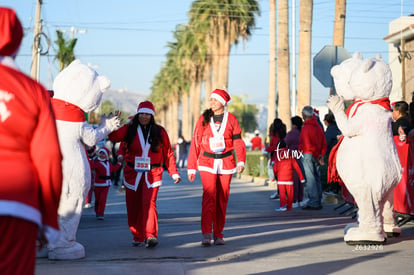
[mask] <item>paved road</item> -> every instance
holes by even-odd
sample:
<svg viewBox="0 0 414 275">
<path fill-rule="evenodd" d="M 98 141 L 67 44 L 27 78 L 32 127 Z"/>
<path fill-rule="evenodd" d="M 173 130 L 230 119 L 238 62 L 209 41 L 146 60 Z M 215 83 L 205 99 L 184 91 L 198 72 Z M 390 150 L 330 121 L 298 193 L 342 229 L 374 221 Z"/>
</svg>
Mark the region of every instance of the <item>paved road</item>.
<svg viewBox="0 0 414 275">
<path fill-rule="evenodd" d="M 318 274 L 412 274 L 414 262 L 414 223 L 403 225 L 401 237 L 389 239 L 385 246 L 367 246 L 355 247 L 346 245 L 343 241 L 343 229 L 346 224 L 354 221 L 350 217 L 341 215 L 335 210 L 336 204 L 326 204 L 322 210 L 316 211 L 296 209 L 286 212 L 275 212 L 278 201 L 269 200 L 272 189 L 262 184 L 235 178 L 232 183 L 226 226 L 224 231 L 226 246 L 202 247 L 200 227 L 201 196 L 202 190 L 199 177 L 194 184 L 185 181 L 175 186 L 167 174 L 158 196 L 159 228 L 159 245 L 152 249 L 130 246 L 132 238 L 128 228 L 124 198 L 124 193 L 112 187 L 109 196 L 104 221 L 97 221 L 93 209 L 85 209 L 77 234 L 78 241 L 86 247 L 86 258 L 81 260 L 67 261 L 50 261 L 46 259 L 37 259 L 36 268 L 36 275 L 56 274 L 61 275 L 147 274 L 151 275 L 166 274 L 170 275 L 181 274 Z"/>
</svg>

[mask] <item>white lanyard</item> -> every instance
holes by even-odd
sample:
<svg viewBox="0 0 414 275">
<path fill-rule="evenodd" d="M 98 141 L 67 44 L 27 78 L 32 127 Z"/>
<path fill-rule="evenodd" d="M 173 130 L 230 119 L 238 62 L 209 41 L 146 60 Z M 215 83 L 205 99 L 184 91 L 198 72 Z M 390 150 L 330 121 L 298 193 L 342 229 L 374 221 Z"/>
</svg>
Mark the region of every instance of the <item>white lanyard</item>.
<svg viewBox="0 0 414 275">
<path fill-rule="evenodd" d="M 141 146 L 143 151 L 141 156 L 135 156 L 134 169 L 137 172 L 149 172 L 151 169 L 151 161 L 149 157 L 148 157 L 150 146 L 149 141 L 148 143 L 149 136 L 147 136 L 147 140 L 144 139 L 143 134 L 141 127 L 139 127 L 138 130 L 138 136 L 140 140 Z"/>
<path fill-rule="evenodd" d="M 209 142 L 210 148 L 214 153 L 219 153 L 224 151 L 225 150 L 225 146 L 224 133 L 226 127 L 228 115 L 228 112 L 225 111 L 224 113 L 222 122 L 219 131 L 216 129 L 213 117 L 211 117 L 210 123 L 210 127 L 212 131 L 214 137 L 209 138 Z"/>
<path fill-rule="evenodd" d="M 149 149 L 150 149 L 150 145 L 148 141 L 149 137 L 149 134 L 147 135 L 147 139 L 145 141 L 141 127 L 136 127 L 138 128 L 137 130 L 138 136 L 142 150 L 142 154 L 141 157 L 148 157 Z M 148 131 L 148 134 L 150 132 L 151 128 L 151 125 Z"/>
<path fill-rule="evenodd" d="M 221 136 L 223 136 L 226 126 L 228 118 L 228 112 L 226 111 L 224 111 L 223 119 L 220 128 L 218 132 L 217 129 L 216 129 L 213 117 L 211 117 L 210 121 L 210 125 L 213 135 L 216 137 L 220 135 Z"/>
</svg>

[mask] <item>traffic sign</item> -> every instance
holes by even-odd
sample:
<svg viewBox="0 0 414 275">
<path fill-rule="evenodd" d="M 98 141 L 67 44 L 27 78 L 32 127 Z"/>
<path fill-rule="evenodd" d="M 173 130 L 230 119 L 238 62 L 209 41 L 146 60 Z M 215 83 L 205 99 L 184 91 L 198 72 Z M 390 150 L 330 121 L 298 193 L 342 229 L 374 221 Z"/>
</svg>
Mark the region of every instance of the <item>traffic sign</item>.
<svg viewBox="0 0 414 275">
<path fill-rule="evenodd" d="M 334 86 L 333 80 L 330 71 L 332 67 L 351 57 L 351 56 L 344 48 L 339 46 L 328 45 L 323 47 L 321 51 L 316 54 L 313 60 L 313 72 L 314 76 L 318 79 L 323 86 L 328 88 Z"/>
</svg>

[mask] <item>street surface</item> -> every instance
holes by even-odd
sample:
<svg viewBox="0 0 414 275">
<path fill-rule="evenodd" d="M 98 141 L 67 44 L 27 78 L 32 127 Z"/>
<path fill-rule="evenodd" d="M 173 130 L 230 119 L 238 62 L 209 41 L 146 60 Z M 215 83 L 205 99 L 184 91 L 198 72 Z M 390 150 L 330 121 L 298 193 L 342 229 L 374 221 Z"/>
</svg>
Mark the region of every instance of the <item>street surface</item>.
<svg viewBox="0 0 414 275">
<path fill-rule="evenodd" d="M 152 249 L 131 246 L 132 236 L 128 229 L 124 193 L 114 187 L 110 189 L 104 221 L 96 220 L 93 208 L 84 210 L 76 239 L 86 247 L 86 259 L 70 261 L 50 261 L 46 259 L 36 259 L 36 275 L 79 275 L 142 274 L 146 275 L 205 274 L 319 274 L 374 274 L 411 274 L 414 266 L 414 223 L 410 222 L 402 227 L 401 237 L 388 239 L 387 244 L 380 246 L 347 246 L 343 240 L 343 228 L 347 223 L 356 222 L 350 216 L 340 215 L 341 210 L 335 210 L 336 204 L 327 202 L 322 210 L 303 210 L 299 208 L 284 212 L 275 212 L 274 208 L 279 207 L 279 201 L 268 199 L 274 189 L 264 185 L 264 180 L 254 183 L 248 178 L 233 178 L 224 234 L 226 245 L 206 247 L 201 246 L 200 220 L 202 188 L 198 174 L 194 183 L 187 182 L 186 170 L 182 174 L 183 181 L 177 185 L 173 184 L 172 180 L 165 172 L 164 183 L 158 195 L 159 231 L 159 245 Z"/>
</svg>

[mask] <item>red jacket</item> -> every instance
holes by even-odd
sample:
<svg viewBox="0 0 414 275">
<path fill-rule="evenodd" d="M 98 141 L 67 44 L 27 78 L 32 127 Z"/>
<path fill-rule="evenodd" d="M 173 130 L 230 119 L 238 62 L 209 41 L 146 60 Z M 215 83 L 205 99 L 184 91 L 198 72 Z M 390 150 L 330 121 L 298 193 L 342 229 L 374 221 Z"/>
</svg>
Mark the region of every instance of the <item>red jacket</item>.
<svg viewBox="0 0 414 275">
<path fill-rule="evenodd" d="M 299 165 L 296 159 L 292 157 L 292 152 L 286 148 L 282 148 L 275 152 L 275 161 L 273 165 L 273 171 L 278 184 L 293 185 L 293 168 L 297 173 L 301 182 L 305 182 L 305 180 Z"/>
<path fill-rule="evenodd" d="M 0 216 L 12 216 L 28 220 L 37 224 L 44 229 L 50 242 L 58 240 L 58 216 L 57 212 L 61 193 L 62 181 L 62 158 L 58 138 L 54 113 L 51 106 L 49 93 L 38 83 L 17 70 L 4 65 L 0 61 L 0 141 Z"/>
<path fill-rule="evenodd" d="M 206 171 L 215 174 L 232 174 L 236 172 L 236 162 L 232 152 L 235 150 L 237 159 L 238 165 L 244 165 L 246 157 L 246 149 L 245 144 L 241 136 L 241 129 L 235 116 L 229 112 L 225 111 L 219 134 L 224 136 L 225 149 L 216 155 L 224 154 L 229 156 L 222 158 L 214 158 L 210 156 L 206 156 L 206 154 L 214 154 L 210 147 L 210 140 L 214 135 L 213 129 L 214 125 L 210 124 L 203 126 L 203 115 L 199 118 L 196 125 L 191 143 L 187 166 L 189 174 L 195 174 L 198 166 L 199 171 Z"/>
<path fill-rule="evenodd" d="M 262 141 L 260 137 L 258 136 L 256 136 L 251 139 L 251 149 L 252 151 L 256 149 L 261 150 L 263 147 Z"/>
<path fill-rule="evenodd" d="M 121 165 L 122 164 L 118 163 L 114 165 L 109 161 L 108 160 L 102 161 L 98 159 L 94 159 L 94 160 L 90 162 L 91 166 L 91 170 L 95 170 L 95 175 L 93 185 L 99 187 L 104 187 L 109 186 L 112 184 L 111 179 L 111 173 L 112 173 L 120 169 Z"/>
<path fill-rule="evenodd" d="M 180 176 L 177 170 L 174 154 L 168 135 L 164 128 L 162 126 L 158 125 L 161 129 L 161 137 L 162 143 L 157 152 L 152 152 L 149 148 L 145 146 L 145 141 L 139 138 L 139 133 L 135 136 L 129 148 L 127 149 L 123 141 L 117 154 L 119 156 L 123 156 L 125 161 L 124 174 L 125 181 L 124 182 L 125 187 L 136 191 L 141 178 L 144 174 L 146 185 L 147 183 L 148 188 L 157 187 L 162 184 L 163 164 L 167 167 L 169 173 L 174 179 Z M 156 166 L 147 173 L 135 172 L 134 167 L 135 157 L 141 157 L 145 155 L 147 150 L 147 155 L 151 160 L 151 165 Z M 117 130 L 109 134 L 108 138 L 114 142 L 120 142 L 124 140 L 129 124 L 126 124 Z M 141 131 L 139 125 L 137 132 Z"/>
<path fill-rule="evenodd" d="M 323 129 L 318 123 L 313 116 L 305 121 L 300 134 L 298 151 L 299 149 L 303 153 L 308 153 L 313 155 L 317 160 L 321 156 L 325 155 L 327 147 L 327 145 Z"/>
<path fill-rule="evenodd" d="M 275 151 L 276 153 L 278 142 L 279 144 L 280 138 L 279 136 L 276 132 L 276 134 L 274 137 L 272 133 L 271 135 L 271 139 L 269 145 L 265 150 L 267 153 L 271 154 L 271 161 L 274 162 L 276 157 Z"/>
</svg>

